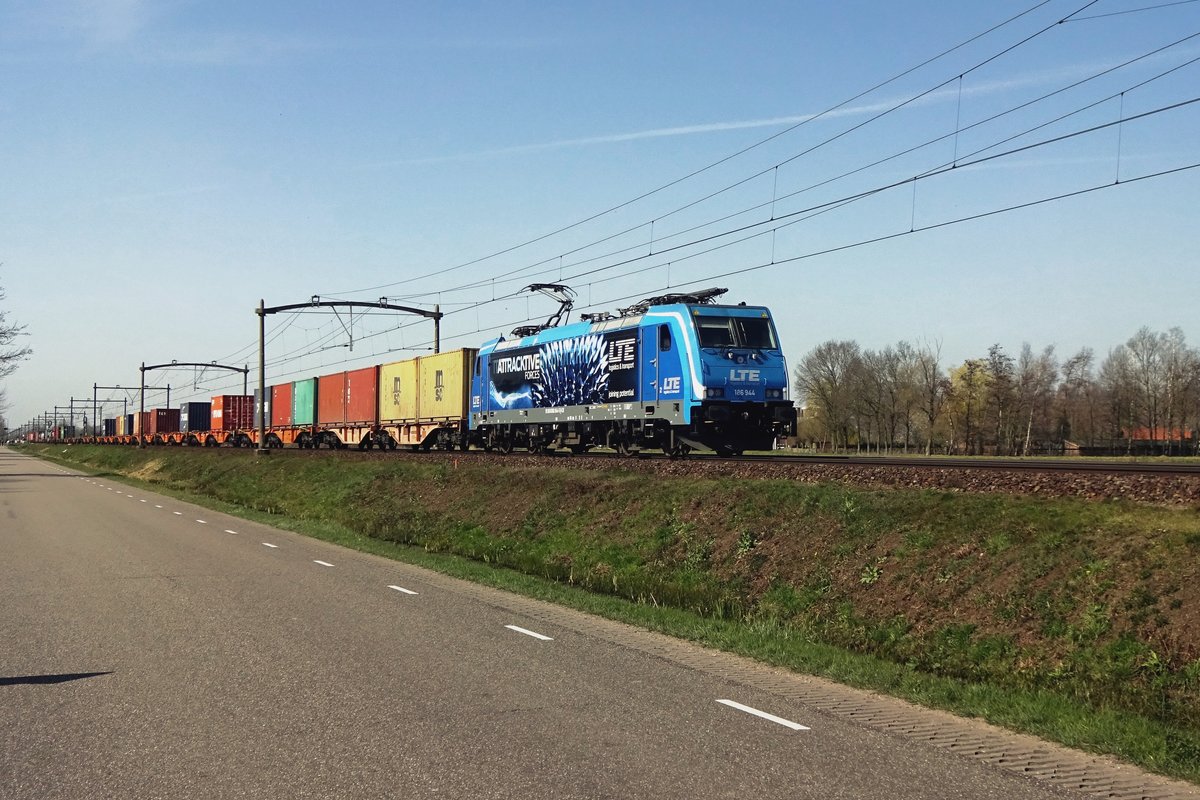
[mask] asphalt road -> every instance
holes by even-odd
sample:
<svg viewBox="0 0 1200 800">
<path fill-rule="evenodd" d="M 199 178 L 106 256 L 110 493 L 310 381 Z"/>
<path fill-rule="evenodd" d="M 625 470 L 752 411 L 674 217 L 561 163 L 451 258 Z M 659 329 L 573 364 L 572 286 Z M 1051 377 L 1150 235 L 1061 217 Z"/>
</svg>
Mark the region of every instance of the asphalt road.
<svg viewBox="0 0 1200 800">
<path fill-rule="evenodd" d="M 705 651 L 682 644 L 648 648 L 634 631 L 607 622 L 593 634 L 583 616 L 242 520 L 0 449 L 0 796 L 6 800 L 64 798 L 889 798 L 1043 798 L 1080 796 L 1042 781 L 868 726 L 764 688 L 753 664 L 708 670 Z M 722 700 L 778 717 L 768 719 Z"/>
</svg>

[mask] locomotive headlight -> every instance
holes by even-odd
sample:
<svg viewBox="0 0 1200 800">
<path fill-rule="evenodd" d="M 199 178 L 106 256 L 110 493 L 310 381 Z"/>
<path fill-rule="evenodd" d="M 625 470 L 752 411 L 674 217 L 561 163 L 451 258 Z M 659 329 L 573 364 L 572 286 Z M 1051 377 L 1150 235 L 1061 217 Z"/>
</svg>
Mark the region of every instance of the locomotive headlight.
<svg viewBox="0 0 1200 800">
<path fill-rule="evenodd" d="M 767 399 L 783 399 L 783 390 L 776 388 L 768 388 L 765 393 Z"/>
<path fill-rule="evenodd" d="M 723 398 L 724 396 L 724 388 L 707 388 L 705 394 L 706 398 L 710 399 Z"/>
</svg>

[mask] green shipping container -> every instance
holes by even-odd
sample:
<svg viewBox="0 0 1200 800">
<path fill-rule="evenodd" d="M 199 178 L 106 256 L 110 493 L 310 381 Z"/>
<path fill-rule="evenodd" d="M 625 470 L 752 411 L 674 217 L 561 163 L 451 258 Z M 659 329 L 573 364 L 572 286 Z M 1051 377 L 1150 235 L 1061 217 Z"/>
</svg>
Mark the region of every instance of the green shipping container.
<svg viewBox="0 0 1200 800">
<path fill-rule="evenodd" d="M 309 426 L 315 424 L 316 414 L 316 378 L 306 379 L 292 383 L 292 421 L 294 426 Z"/>
</svg>

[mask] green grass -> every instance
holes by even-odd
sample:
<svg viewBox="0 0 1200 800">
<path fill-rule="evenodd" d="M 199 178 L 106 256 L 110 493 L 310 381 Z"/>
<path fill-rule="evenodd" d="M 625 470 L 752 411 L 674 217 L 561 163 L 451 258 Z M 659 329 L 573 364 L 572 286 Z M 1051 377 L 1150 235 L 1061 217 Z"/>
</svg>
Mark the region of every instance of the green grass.
<svg viewBox="0 0 1200 800">
<path fill-rule="evenodd" d="M 652 479 L 616 468 L 594 471 L 534 468 L 514 459 L 500 470 L 447 459 L 257 458 L 251 453 L 119 448 L 28 448 L 124 481 L 139 473 L 152 488 L 232 514 L 756 658 L 767 663 L 906 698 L 1093 751 L 1112 754 L 1168 775 L 1200 782 L 1200 634 L 1177 623 L 1198 598 L 1187 572 L 1195 558 L 1200 528 L 1196 513 L 1126 504 L 793 484 L 783 481 Z"/>
</svg>

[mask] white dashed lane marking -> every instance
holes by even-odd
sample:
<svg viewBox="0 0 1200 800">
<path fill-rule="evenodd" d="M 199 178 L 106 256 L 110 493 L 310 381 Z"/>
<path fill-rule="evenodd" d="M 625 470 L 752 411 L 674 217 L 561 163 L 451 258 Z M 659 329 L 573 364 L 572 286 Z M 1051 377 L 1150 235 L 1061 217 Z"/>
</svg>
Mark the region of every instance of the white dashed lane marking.
<svg viewBox="0 0 1200 800">
<path fill-rule="evenodd" d="M 513 625 L 505 625 L 506 628 L 525 635 L 544 641 L 553 641 L 552 637 L 546 636 L 542 634 L 532 631 Z"/>
<path fill-rule="evenodd" d="M 412 590 L 402 587 L 395 585 L 389 585 L 388 588 L 392 589 L 405 594 L 410 595 L 417 595 L 418 593 Z"/>
<path fill-rule="evenodd" d="M 198 523 L 203 524 L 208 524 L 206 520 L 200 519 L 198 519 L 194 520 Z"/>
<path fill-rule="evenodd" d="M 182 516 L 182 512 L 177 511 L 173 511 L 175 512 L 171 512 L 175 515 Z"/>
<path fill-rule="evenodd" d="M 157 504 L 156 503 L 155 508 L 160 509 L 164 508 L 163 507 L 163 506 Z"/>
<path fill-rule="evenodd" d="M 811 730 L 807 727 L 800 724 L 739 703 L 728 699 L 718 699 L 717 702 L 744 712 L 751 714 L 797 731 L 802 730 Z"/>
<path fill-rule="evenodd" d="M 265 542 L 261 543 L 268 548 L 278 549 L 277 545 Z"/>
<path fill-rule="evenodd" d="M 225 529 L 224 533 L 225 532 L 230 534 L 237 535 L 238 532 L 229 529 Z"/>
<path fill-rule="evenodd" d="M 333 567 L 334 565 L 328 562 L 320 560 L 314 560 L 314 563 L 327 567 Z"/>
</svg>

